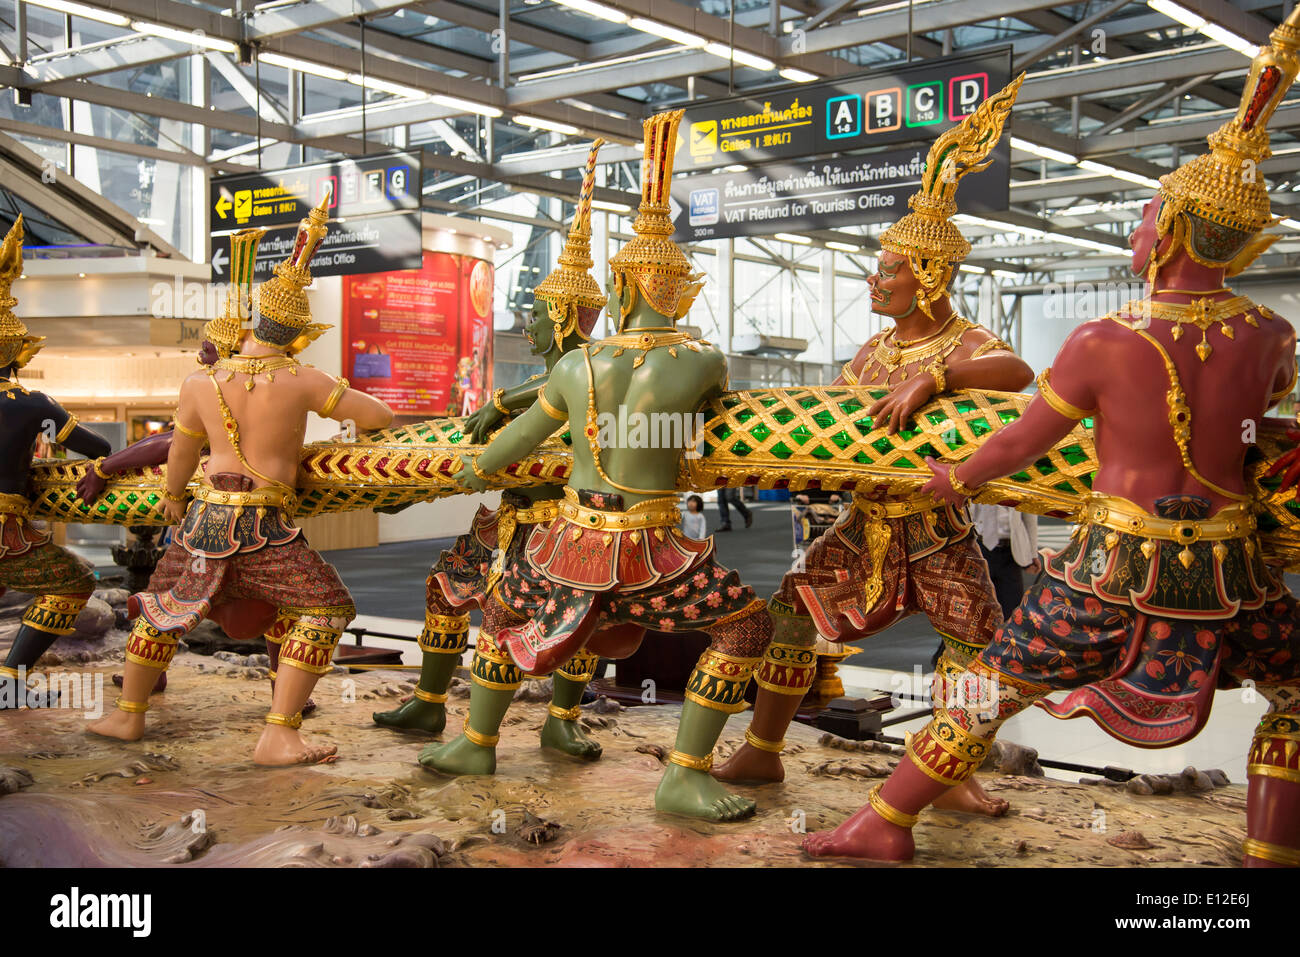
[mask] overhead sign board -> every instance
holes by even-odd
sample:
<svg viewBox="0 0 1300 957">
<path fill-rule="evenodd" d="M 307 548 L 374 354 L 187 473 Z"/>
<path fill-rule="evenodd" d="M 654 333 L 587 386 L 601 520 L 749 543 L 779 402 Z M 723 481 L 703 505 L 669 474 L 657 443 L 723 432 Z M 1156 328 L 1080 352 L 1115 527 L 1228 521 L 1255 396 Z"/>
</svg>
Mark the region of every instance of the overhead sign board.
<svg viewBox="0 0 1300 957">
<path fill-rule="evenodd" d="M 898 220 L 908 211 L 907 200 L 918 188 L 929 144 L 922 144 L 905 148 L 800 162 L 765 163 L 737 171 L 675 178 L 672 193 L 685 212 L 677 217 L 675 238 L 680 242 L 834 228 Z M 959 197 L 961 210 L 974 213 L 1006 210 L 1009 200 L 1009 145 L 1005 139 L 993 151 L 994 162 L 985 170 L 962 178 Z"/>
<path fill-rule="evenodd" d="M 851 151 L 932 138 L 973 112 L 990 95 L 1010 82 L 1011 52 L 1008 48 L 996 52 L 935 58 L 848 77 L 788 87 L 768 93 L 688 105 L 682 122 L 675 166 L 679 172 Z"/>
<path fill-rule="evenodd" d="M 311 264 L 313 275 L 320 276 L 421 268 L 420 198 L 422 181 L 420 159 L 417 153 L 397 152 L 212 178 L 210 186 L 211 261 L 213 281 L 228 281 L 229 256 L 226 236 L 235 231 L 262 226 L 268 230 L 260 245 L 255 270 L 256 281 L 268 279 L 272 267 L 290 253 L 297 225 L 324 196 L 329 195 L 330 232 Z"/>
</svg>

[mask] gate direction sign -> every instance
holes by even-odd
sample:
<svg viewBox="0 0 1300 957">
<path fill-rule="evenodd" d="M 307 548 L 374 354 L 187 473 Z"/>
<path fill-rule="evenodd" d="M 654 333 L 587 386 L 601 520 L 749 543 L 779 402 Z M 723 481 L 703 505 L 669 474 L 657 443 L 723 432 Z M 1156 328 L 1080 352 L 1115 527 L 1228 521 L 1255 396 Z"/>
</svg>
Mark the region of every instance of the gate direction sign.
<svg viewBox="0 0 1300 957">
<path fill-rule="evenodd" d="M 290 167 L 213 177 L 210 184 L 211 224 L 213 232 L 227 232 L 251 227 L 296 224 L 328 191 L 331 195 L 328 211 L 330 219 L 420 209 L 421 163 L 418 153 L 394 152 Z"/>
<path fill-rule="evenodd" d="M 1010 47 L 998 51 L 936 58 L 847 77 L 783 88 L 769 93 L 689 104 L 681 126 L 675 167 L 680 172 L 865 149 L 911 141 L 930 140 L 975 110 L 986 97 L 1004 87 L 1012 75 Z"/>
<path fill-rule="evenodd" d="M 897 220 L 907 212 L 907 200 L 918 189 L 929 143 L 891 150 L 805 161 L 765 163 L 735 171 L 675 178 L 672 185 L 673 196 L 686 212 L 675 220 L 675 239 L 680 242 L 833 228 Z M 993 161 L 989 167 L 962 180 L 960 198 L 963 212 L 1005 211 L 1009 204 L 1010 139 L 1004 137 L 991 154 Z"/>
<path fill-rule="evenodd" d="M 253 279 L 260 282 L 270 277 L 272 268 L 290 254 L 298 222 L 328 193 L 329 233 L 310 264 L 314 277 L 421 268 L 421 161 L 418 153 L 394 152 L 212 178 L 210 187 L 211 269 L 213 281 L 228 281 L 229 256 L 226 237 L 237 230 L 262 226 L 268 229 L 260 244 Z"/>
</svg>

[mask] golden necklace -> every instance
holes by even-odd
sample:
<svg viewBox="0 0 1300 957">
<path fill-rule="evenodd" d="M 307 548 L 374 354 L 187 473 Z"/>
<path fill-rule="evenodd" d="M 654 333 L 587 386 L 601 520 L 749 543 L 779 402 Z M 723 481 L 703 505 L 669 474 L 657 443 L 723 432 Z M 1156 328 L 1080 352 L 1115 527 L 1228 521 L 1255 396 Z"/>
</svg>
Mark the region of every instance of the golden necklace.
<svg viewBox="0 0 1300 957">
<path fill-rule="evenodd" d="M 246 356 L 238 354 L 220 359 L 212 366 L 213 370 L 227 370 L 225 381 L 231 382 L 237 373 L 247 374 L 249 378 L 245 383 L 246 390 L 251 391 L 254 387 L 254 375 L 265 375 L 268 382 L 274 382 L 274 372 L 287 368 L 291 375 L 297 375 L 300 364 L 295 357 L 286 355 L 272 356 Z"/>
<path fill-rule="evenodd" d="M 4 394 L 6 398 L 12 400 L 16 399 L 15 391 L 27 395 L 29 394 L 25 387 L 19 382 L 12 380 L 0 381 L 0 393 Z"/>
<path fill-rule="evenodd" d="M 696 339 L 688 333 L 673 329 L 643 329 L 639 331 L 612 335 L 591 346 L 590 355 L 596 355 L 606 346 L 615 348 L 612 358 L 618 358 L 628 349 L 638 349 L 642 353 L 633 361 L 633 369 L 638 368 L 645 360 L 647 353 L 656 348 L 667 347 L 670 355 L 675 359 L 678 354 L 676 346 L 685 344 L 686 348 L 699 352 L 700 345 L 709 344 Z"/>
<path fill-rule="evenodd" d="M 1171 303 L 1154 301 L 1150 298 L 1130 301 L 1124 308 L 1124 312 L 1136 318 L 1153 318 L 1174 323 L 1170 334 L 1174 341 L 1181 340 L 1184 325 L 1194 325 L 1202 332 L 1202 338 L 1195 348 L 1198 358 L 1204 363 L 1214 350 L 1207 340 L 1208 329 L 1219 322 L 1219 332 L 1230 340 L 1235 339 L 1235 331 L 1226 321 L 1241 312 L 1246 314 L 1245 321 L 1252 326 L 1259 325 L 1249 313 L 1255 306 L 1247 297 L 1237 296 L 1224 300 L 1215 300 L 1210 297 L 1217 291 L 1206 294 L 1189 303 Z M 1173 292 L 1194 295 L 1188 291 L 1167 289 L 1159 292 Z"/>
<path fill-rule="evenodd" d="M 965 332 L 974 327 L 973 323 L 955 314 L 935 334 L 918 339 L 899 341 L 893 339 L 893 330 L 883 335 L 863 368 L 877 366 L 872 370 L 871 381 L 877 381 L 882 367 L 886 374 L 885 385 L 889 385 L 893 376 L 898 370 L 911 364 L 938 356 L 945 356 L 956 348 Z"/>
</svg>

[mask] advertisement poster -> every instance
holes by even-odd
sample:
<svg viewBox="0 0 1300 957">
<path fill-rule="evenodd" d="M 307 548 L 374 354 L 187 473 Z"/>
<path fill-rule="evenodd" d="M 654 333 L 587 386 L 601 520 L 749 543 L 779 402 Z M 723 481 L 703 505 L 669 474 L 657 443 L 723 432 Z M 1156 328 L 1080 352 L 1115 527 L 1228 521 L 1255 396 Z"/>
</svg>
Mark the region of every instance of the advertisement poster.
<svg viewBox="0 0 1300 957">
<path fill-rule="evenodd" d="M 424 251 L 421 269 L 343 277 L 343 372 L 352 385 L 388 403 L 399 416 L 427 417 L 469 414 L 491 395 L 493 264 L 470 257 Z"/>
</svg>

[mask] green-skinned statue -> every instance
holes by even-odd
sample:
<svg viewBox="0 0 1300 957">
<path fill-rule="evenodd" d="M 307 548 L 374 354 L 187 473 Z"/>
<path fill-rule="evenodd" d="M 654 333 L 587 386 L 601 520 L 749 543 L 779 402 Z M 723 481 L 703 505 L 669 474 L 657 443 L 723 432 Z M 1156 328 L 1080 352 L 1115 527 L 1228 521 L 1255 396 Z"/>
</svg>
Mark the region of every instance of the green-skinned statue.
<svg viewBox="0 0 1300 957">
<path fill-rule="evenodd" d="M 507 705 L 524 676 L 511 668 L 492 642 L 497 630 L 512 620 L 527 598 L 527 590 L 502 601 L 496 586 L 504 573 L 517 581 L 530 576 L 524 546 L 532 529 L 549 524 L 557 515 L 563 487 L 547 484 L 503 492 L 501 506 L 493 512 L 481 506 L 468 531 L 441 555 L 427 577 L 425 626 L 418 641 L 423 654 L 419 683 L 412 699 L 393 711 L 374 714 L 375 723 L 397 729 L 438 734 L 445 728 L 447 689 L 468 644 L 469 607 L 476 603 L 484 613 L 472 669 L 473 683 L 483 686 L 495 708 Z M 511 389 L 496 391 L 490 402 L 467 418 L 466 431 L 474 442 L 482 442 L 505 418 L 532 405 L 560 357 L 588 340 L 604 304 L 604 296 L 589 270 L 592 264 L 589 251 L 591 201 L 597 155 L 603 140 L 596 140 L 589 153 L 578 210 L 557 268 L 535 290 L 531 321 L 526 330 L 534 354 L 541 357 L 548 372 Z M 577 655 L 554 675 L 554 696 L 541 735 L 542 745 L 590 761 L 600 757 L 601 746 L 584 734 L 577 720 L 579 703 L 598 662 L 594 654 Z M 461 749 L 462 772 L 491 772 L 495 754 L 483 749 Z M 424 752 L 429 756 L 439 749 L 435 744 Z M 506 614 L 516 601 L 519 607 Z"/>
<path fill-rule="evenodd" d="M 535 613 L 496 633 L 503 669 L 549 674 L 585 650 L 614 658 L 630 655 L 647 627 L 662 632 L 701 630 L 713 639 L 689 679 L 677 740 L 656 796 L 657 809 L 714 820 L 735 820 L 753 813 L 754 802 L 732 794 L 709 775 L 714 746 L 729 715 L 745 708 L 744 694 L 755 666 L 773 631 L 770 615 L 752 590 L 714 560 L 712 541 L 691 540 L 678 532 L 677 480 L 683 457 L 695 444 L 697 413 L 727 386 L 726 360 L 720 351 L 673 327 L 687 313 L 702 284 L 685 255 L 673 242 L 667 195 L 681 110 L 647 119 L 641 203 L 633 240 L 610 260 L 609 309 L 618 319 L 618 334 L 559 359 L 533 407 L 509 425 L 476 460 L 466 456 L 463 480 L 470 488 L 484 488 L 489 474 L 523 457 L 563 423 L 582 438 L 574 442 L 574 468 L 553 524 L 533 531 L 526 546 L 531 572 L 540 574 L 545 591 Z M 495 704 L 483 683 L 474 684 L 464 737 L 428 756 L 424 763 L 445 771 L 465 772 L 468 750 L 492 751 L 508 699 Z M 501 595 L 507 595 L 513 583 L 503 576 Z"/>
</svg>

